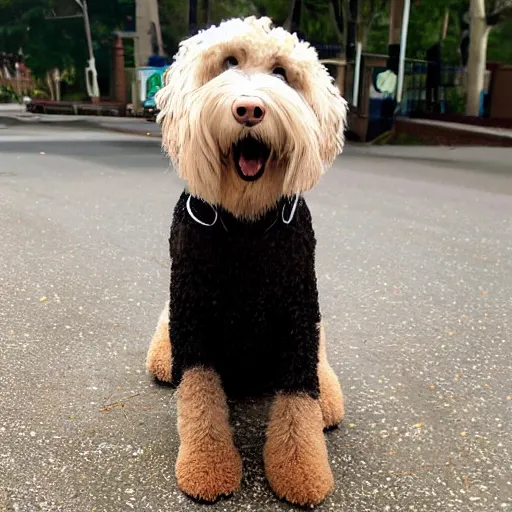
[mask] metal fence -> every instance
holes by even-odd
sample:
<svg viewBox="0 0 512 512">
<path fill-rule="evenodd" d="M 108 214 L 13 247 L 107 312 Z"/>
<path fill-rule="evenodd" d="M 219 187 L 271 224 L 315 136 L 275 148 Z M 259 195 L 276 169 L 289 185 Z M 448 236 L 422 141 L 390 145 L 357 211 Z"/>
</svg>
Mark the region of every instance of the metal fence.
<svg viewBox="0 0 512 512">
<path fill-rule="evenodd" d="M 320 60 L 327 59 L 331 59 L 339 57 L 342 52 L 342 45 L 326 44 L 311 44 L 317 51 Z"/>
<path fill-rule="evenodd" d="M 409 115 L 425 113 L 460 113 L 464 107 L 464 102 L 466 71 L 462 66 L 449 66 L 431 62 L 415 60 L 407 60 L 405 64 L 404 95 L 401 107 L 401 115 Z"/>
</svg>

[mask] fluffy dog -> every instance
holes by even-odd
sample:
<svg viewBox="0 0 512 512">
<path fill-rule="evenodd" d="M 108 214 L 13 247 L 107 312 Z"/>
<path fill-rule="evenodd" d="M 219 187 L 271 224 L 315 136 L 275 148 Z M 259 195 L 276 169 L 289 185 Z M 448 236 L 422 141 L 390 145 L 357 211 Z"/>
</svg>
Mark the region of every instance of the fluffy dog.
<svg viewBox="0 0 512 512">
<path fill-rule="evenodd" d="M 243 464 L 233 441 L 226 395 L 272 393 L 273 398 L 264 453 L 265 474 L 276 495 L 298 505 L 309 505 L 321 502 L 334 485 L 322 429 L 337 425 L 344 416 L 343 396 L 337 378 L 328 363 L 319 307 L 315 267 L 315 239 L 311 217 L 302 193 L 312 188 L 343 148 L 346 105 L 313 48 L 281 28 L 272 28 L 270 18 L 227 21 L 183 41 L 157 97 L 164 147 L 187 186 L 175 208 L 170 235 L 171 274 L 170 301 L 162 313 L 148 353 L 146 368 L 158 378 L 178 385 L 178 426 L 180 445 L 176 468 L 177 484 L 187 495 L 210 502 L 239 488 Z"/>
</svg>

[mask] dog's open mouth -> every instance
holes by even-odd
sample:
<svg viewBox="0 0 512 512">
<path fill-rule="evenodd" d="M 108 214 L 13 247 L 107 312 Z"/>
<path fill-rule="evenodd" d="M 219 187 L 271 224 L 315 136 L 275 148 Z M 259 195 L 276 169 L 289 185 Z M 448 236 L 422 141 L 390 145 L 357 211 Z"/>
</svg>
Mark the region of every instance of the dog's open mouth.
<svg viewBox="0 0 512 512">
<path fill-rule="evenodd" d="M 237 143 L 233 145 L 233 156 L 236 169 L 240 177 L 246 181 L 255 181 L 263 175 L 267 161 L 270 155 L 270 149 L 263 143 L 253 137 L 248 137 L 241 140 Z"/>
</svg>

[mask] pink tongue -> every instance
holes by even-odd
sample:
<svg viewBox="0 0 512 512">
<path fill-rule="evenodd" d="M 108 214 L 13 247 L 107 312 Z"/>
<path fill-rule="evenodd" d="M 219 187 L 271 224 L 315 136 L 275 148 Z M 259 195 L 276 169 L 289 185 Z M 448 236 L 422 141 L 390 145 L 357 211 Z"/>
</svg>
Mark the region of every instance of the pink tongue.
<svg viewBox="0 0 512 512">
<path fill-rule="evenodd" d="M 246 176 L 254 176 L 258 173 L 264 163 L 259 159 L 255 160 L 251 159 L 246 159 L 242 154 L 239 159 L 239 166 L 242 172 Z"/>
</svg>

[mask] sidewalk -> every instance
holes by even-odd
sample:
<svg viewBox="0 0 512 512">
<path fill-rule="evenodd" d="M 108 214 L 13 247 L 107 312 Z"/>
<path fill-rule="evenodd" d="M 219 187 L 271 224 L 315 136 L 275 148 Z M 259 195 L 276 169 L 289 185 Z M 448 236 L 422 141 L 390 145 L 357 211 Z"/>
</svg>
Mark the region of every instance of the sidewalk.
<svg viewBox="0 0 512 512">
<path fill-rule="evenodd" d="M 427 144 L 450 146 L 482 146 L 505 147 L 512 147 L 512 129 L 481 126 L 469 124 L 414 118 L 399 117 L 395 121 L 395 132 L 398 134 L 405 134 L 412 135 L 422 140 Z"/>
<path fill-rule="evenodd" d="M 377 146 L 358 144 L 348 144 L 340 158 L 343 160 L 344 155 L 369 158 L 380 160 L 402 161 L 406 165 L 429 165 L 436 168 L 484 170 L 493 170 L 500 173 L 508 173 L 512 172 L 511 158 L 512 154 L 510 147 L 480 146 L 468 146 L 462 145 L 457 147 L 449 146 L 415 145 L 387 145 Z"/>
<path fill-rule="evenodd" d="M 16 115 L 26 113 L 26 110 L 25 105 L 13 104 L 9 103 L 5 104 L 4 103 L 0 103 L 0 118 L 4 115 Z"/>
<path fill-rule="evenodd" d="M 24 106 L 16 105 L 0 105 L 0 124 L 15 124 L 24 123 L 37 124 L 35 123 L 58 125 L 64 126 L 75 125 L 85 126 L 135 135 L 157 137 L 161 137 L 161 132 L 160 125 L 153 122 L 149 122 L 142 118 L 124 117 L 95 116 L 79 115 L 55 115 L 35 114 L 27 112 Z"/>
</svg>

